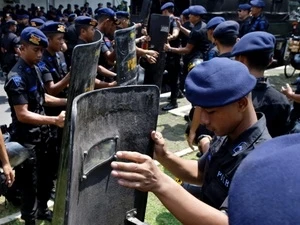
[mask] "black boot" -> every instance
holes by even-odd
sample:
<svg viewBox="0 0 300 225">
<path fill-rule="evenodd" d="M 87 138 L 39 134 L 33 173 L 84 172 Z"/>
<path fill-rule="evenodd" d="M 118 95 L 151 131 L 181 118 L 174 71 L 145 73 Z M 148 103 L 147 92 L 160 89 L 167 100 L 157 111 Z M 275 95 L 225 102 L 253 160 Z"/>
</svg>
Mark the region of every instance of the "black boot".
<svg viewBox="0 0 300 225">
<path fill-rule="evenodd" d="M 177 102 L 170 102 L 170 103 L 163 107 L 162 108 L 163 111 L 168 111 L 175 108 L 178 108 L 178 106 Z"/>
<path fill-rule="evenodd" d="M 40 209 L 38 210 L 37 219 L 40 220 L 47 220 L 47 221 L 51 222 L 53 217 L 53 213 L 50 209 L 46 208 L 48 209 Z"/>
<path fill-rule="evenodd" d="M 29 219 L 25 220 L 25 225 L 36 225 L 36 221 L 33 219 Z"/>
</svg>

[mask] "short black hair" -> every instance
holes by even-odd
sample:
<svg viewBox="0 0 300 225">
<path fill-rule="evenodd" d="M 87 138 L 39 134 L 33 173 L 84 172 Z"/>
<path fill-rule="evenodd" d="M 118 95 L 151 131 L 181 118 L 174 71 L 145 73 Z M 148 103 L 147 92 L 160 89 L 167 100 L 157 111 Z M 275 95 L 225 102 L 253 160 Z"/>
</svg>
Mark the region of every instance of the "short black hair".
<svg viewBox="0 0 300 225">
<path fill-rule="evenodd" d="M 90 25 L 75 25 L 76 32 L 77 36 L 79 36 L 81 32 L 81 29 L 87 30 L 88 29 Z"/>
<path fill-rule="evenodd" d="M 237 35 L 224 35 L 216 38 L 214 37 L 221 45 L 230 47 L 235 45 L 238 37 Z"/>
<path fill-rule="evenodd" d="M 266 50 L 260 50 L 256 51 L 248 52 L 241 54 L 241 55 L 247 58 L 249 68 L 252 68 L 261 70 L 265 70 L 269 65 L 274 54 L 274 52 L 269 50 L 265 51 Z"/>
</svg>

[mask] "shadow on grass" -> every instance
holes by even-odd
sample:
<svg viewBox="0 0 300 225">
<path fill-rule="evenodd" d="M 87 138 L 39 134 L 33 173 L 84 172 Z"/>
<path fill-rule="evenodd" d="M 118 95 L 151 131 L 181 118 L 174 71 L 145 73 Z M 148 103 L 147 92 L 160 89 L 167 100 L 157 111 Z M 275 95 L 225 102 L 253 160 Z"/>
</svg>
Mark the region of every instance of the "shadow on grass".
<svg viewBox="0 0 300 225">
<path fill-rule="evenodd" d="M 156 224 L 159 225 L 178 225 L 182 224 L 170 213 L 168 212 L 164 212 L 157 215 L 156 220 Z"/>
</svg>

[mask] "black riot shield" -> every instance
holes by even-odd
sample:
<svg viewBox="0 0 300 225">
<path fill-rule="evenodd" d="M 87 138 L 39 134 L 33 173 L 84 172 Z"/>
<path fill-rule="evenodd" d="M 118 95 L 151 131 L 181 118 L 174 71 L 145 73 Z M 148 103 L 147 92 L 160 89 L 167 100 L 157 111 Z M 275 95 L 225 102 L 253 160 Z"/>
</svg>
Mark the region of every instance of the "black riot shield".
<svg viewBox="0 0 300 225">
<path fill-rule="evenodd" d="M 144 84 L 154 84 L 161 88 L 164 69 L 165 67 L 166 54 L 164 51 L 164 44 L 167 43 L 167 39 L 169 32 L 169 17 L 158 14 L 153 14 L 151 15 L 150 24 L 150 29 L 149 34 L 151 38 L 150 44 L 149 48 L 155 50 L 159 52 L 159 56 L 156 64 L 150 64 L 145 67 L 145 71 Z"/>
<path fill-rule="evenodd" d="M 71 69 L 71 76 L 68 93 L 68 99 L 67 103 L 65 124 L 63 134 L 59 168 L 54 209 L 53 224 L 58 225 L 66 224 L 64 222 L 66 214 L 66 198 L 69 173 L 69 162 L 70 150 L 69 139 L 72 103 L 75 97 L 85 92 L 90 91 L 94 89 L 95 78 L 97 74 L 98 58 L 99 60 L 101 42 L 102 38 L 102 34 L 97 30 L 95 33 L 95 41 L 91 43 L 86 44 L 82 44 L 75 46 L 72 54 Z"/>
<path fill-rule="evenodd" d="M 137 63 L 136 50 L 135 37 L 135 33 L 136 31 L 135 26 L 133 26 L 128 28 L 117 30 L 116 30 L 114 35 L 116 55 L 117 80 L 117 82 L 119 86 L 123 86 L 137 83 L 138 70 Z"/>
<path fill-rule="evenodd" d="M 72 149 L 71 154 L 71 174 L 67 179 L 69 183 L 68 196 L 68 212 L 65 224 L 70 225 L 80 224 L 85 225 L 117 225 L 136 224 L 127 222 L 136 219 L 143 221 L 147 199 L 147 193 L 138 191 L 120 186 L 115 178 L 111 176 L 111 162 L 115 160 L 114 156 L 117 151 L 122 150 L 129 150 L 143 153 L 152 156 L 153 147 L 153 143 L 151 139 L 150 132 L 156 129 L 157 119 L 159 111 L 159 91 L 156 86 L 138 85 L 134 86 L 119 87 L 97 90 L 79 95 L 73 102 L 70 144 Z"/>
<path fill-rule="evenodd" d="M 139 22 L 143 24 L 143 26 L 146 26 L 147 27 L 149 20 L 149 18 L 151 10 L 152 4 L 152 0 L 143 0 L 141 10 L 139 17 Z"/>
</svg>

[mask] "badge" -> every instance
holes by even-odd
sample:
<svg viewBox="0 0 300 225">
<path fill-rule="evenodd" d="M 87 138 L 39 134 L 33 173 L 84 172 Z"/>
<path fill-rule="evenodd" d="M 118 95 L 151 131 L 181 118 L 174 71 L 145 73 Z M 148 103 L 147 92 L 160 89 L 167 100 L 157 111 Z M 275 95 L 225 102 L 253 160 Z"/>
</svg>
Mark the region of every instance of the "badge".
<svg viewBox="0 0 300 225">
<path fill-rule="evenodd" d="M 21 79 L 22 80 L 20 76 L 13 76 L 12 79 L 16 87 L 19 87 L 21 83 Z"/>
</svg>

